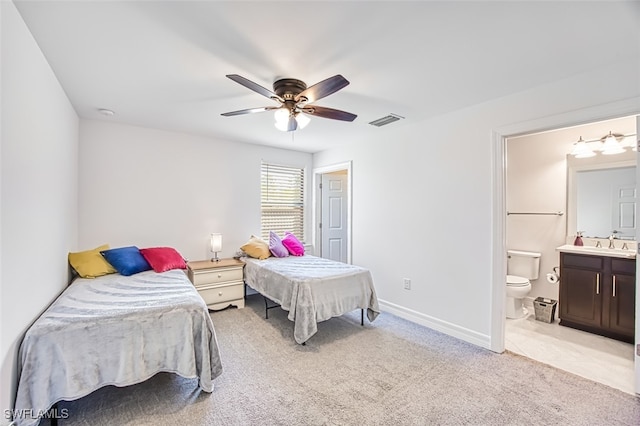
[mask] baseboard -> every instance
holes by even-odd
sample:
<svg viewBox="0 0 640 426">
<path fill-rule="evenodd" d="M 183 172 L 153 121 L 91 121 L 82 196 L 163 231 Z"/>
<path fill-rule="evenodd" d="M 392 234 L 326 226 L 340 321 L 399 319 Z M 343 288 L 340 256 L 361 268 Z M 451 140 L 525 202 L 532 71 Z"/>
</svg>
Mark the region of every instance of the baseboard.
<svg viewBox="0 0 640 426">
<path fill-rule="evenodd" d="M 490 341 L 490 336 L 432 317 L 380 299 L 378 301 L 382 311 L 387 312 L 412 322 L 432 329 L 462 340 L 475 345 L 491 350 Z"/>
<path fill-rule="evenodd" d="M 534 309 L 534 300 L 536 299 L 530 296 L 528 296 L 523 299 L 523 305 L 528 309 Z M 532 310 L 531 312 L 533 312 Z"/>
</svg>

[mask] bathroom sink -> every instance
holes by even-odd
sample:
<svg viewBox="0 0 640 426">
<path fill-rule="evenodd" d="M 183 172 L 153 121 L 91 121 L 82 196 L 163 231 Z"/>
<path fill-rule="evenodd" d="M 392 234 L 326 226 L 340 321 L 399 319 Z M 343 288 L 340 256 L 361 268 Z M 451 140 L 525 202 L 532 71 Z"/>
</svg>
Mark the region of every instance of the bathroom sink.
<svg viewBox="0 0 640 426">
<path fill-rule="evenodd" d="M 585 246 L 576 246 L 568 244 L 556 248 L 556 251 L 563 252 L 580 254 L 595 255 L 614 257 L 627 258 L 636 258 L 636 254 L 635 250 L 624 249 L 618 248 L 610 249 L 605 247 Z"/>
</svg>

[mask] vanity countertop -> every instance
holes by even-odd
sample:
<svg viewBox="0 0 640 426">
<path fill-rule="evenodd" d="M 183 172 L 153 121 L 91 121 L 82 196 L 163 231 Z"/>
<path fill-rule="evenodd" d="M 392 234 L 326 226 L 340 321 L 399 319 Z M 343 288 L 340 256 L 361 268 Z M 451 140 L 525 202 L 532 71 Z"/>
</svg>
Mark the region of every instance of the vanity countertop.
<svg viewBox="0 0 640 426">
<path fill-rule="evenodd" d="M 566 244 L 556 248 L 556 251 L 569 253 L 604 256 L 621 258 L 636 259 L 636 251 L 633 249 L 624 249 L 618 248 L 610 249 L 605 246 L 601 248 L 593 246 L 577 246 L 570 244 Z"/>
</svg>

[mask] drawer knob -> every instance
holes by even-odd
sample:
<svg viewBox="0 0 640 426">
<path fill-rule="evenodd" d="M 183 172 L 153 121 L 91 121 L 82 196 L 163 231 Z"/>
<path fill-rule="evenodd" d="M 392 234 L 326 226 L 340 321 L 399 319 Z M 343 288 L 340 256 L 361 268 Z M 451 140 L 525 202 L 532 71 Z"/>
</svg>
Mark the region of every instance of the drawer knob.
<svg viewBox="0 0 640 426">
<path fill-rule="evenodd" d="M 222 276 L 223 275 L 219 273 L 218 276 L 218 278 L 221 278 Z"/>
<path fill-rule="evenodd" d="M 223 294 L 223 292 L 221 291 L 217 294 L 220 296 L 224 295 Z"/>
</svg>

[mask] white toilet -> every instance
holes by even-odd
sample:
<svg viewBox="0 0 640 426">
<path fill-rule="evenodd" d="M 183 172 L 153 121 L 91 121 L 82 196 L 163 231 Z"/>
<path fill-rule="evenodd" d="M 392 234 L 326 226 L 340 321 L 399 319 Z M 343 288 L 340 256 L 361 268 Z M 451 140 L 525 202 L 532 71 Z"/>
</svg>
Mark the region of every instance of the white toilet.
<svg viewBox="0 0 640 426">
<path fill-rule="evenodd" d="M 540 260 L 541 254 L 536 252 L 521 251 L 515 250 L 508 250 L 506 286 L 506 317 L 514 319 L 526 316 L 528 312 L 523 303 L 525 298 L 531 290 L 531 285 L 530 280 L 539 279 Z"/>
</svg>

